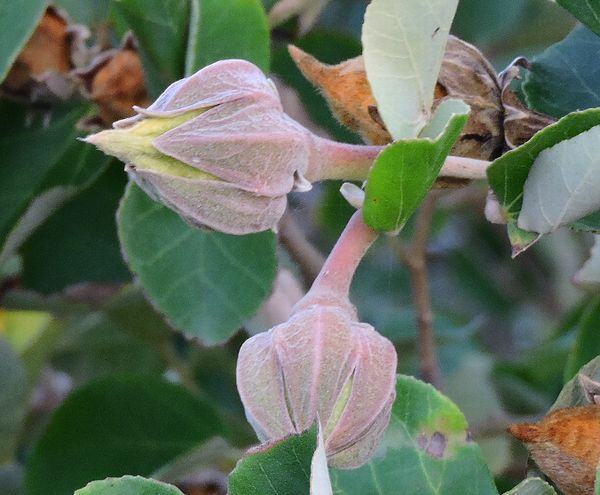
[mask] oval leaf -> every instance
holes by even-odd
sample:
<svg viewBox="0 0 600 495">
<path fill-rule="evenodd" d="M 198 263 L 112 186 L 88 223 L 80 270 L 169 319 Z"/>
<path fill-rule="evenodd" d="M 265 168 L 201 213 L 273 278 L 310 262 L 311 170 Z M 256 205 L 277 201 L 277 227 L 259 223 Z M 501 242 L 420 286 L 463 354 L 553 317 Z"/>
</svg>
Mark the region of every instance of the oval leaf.
<svg viewBox="0 0 600 495">
<path fill-rule="evenodd" d="M 76 491 L 74 495 L 182 495 L 181 491 L 175 487 L 161 482 L 136 476 L 125 476 L 121 478 L 111 478 L 99 481 L 94 481 L 82 488 Z"/>
<path fill-rule="evenodd" d="M 244 321 L 251 316 L 270 293 L 276 270 L 275 241 L 273 233 L 267 232 L 246 236 L 234 236 L 200 230 L 190 226 L 171 210 L 152 200 L 135 185 L 129 184 L 118 213 L 119 236 L 130 267 L 137 276 L 152 303 L 166 316 L 173 326 L 190 337 L 198 338 L 209 345 L 225 342 L 236 332 Z"/>
<path fill-rule="evenodd" d="M 258 0 L 192 0 L 190 26 L 186 58 L 186 75 L 190 75 L 201 68 L 219 60 L 230 59 L 245 59 L 255 64 L 265 72 L 269 72 L 270 42 L 270 31 L 262 3 Z"/>
<path fill-rule="evenodd" d="M 128 474 L 148 475 L 177 456 L 223 431 L 222 425 L 209 405 L 197 399 L 181 387 L 170 384 L 158 378 L 136 377 L 109 377 L 85 386 L 72 394 L 57 410 L 31 457 L 26 474 L 27 493 L 31 495 L 65 495 L 93 480 Z"/>
<path fill-rule="evenodd" d="M 431 138 L 400 141 L 389 146 L 378 156 L 369 175 L 364 204 L 364 219 L 372 228 L 382 231 L 396 231 L 401 229 L 423 200 L 435 181 L 445 160 L 458 138 L 468 118 L 469 107 L 460 100 L 446 100 L 439 107 L 427 127 L 423 129 L 423 134 Z"/>
<path fill-rule="evenodd" d="M 310 495 L 310 484 L 311 462 L 317 446 L 317 428 L 313 427 L 302 435 L 292 436 L 284 440 L 277 442 L 266 443 L 252 450 L 240 461 L 230 475 L 228 495 Z"/>
<path fill-rule="evenodd" d="M 392 418 L 379 453 L 364 467 L 350 471 L 332 471 L 334 493 L 349 495 L 377 494 L 382 495 L 481 495 L 498 495 L 493 481 L 478 446 L 468 438 L 467 423 L 462 413 L 452 402 L 429 385 L 407 376 L 398 376 L 397 397 L 392 410 Z"/>
<path fill-rule="evenodd" d="M 439 74 L 450 28 L 459 0 L 430 0 L 426 2 L 419 0 L 373 0 L 367 8 L 362 32 L 363 52 L 368 80 L 378 105 L 378 111 L 394 140 L 409 139 L 415 138 L 427 123 L 430 117 L 435 85 Z"/>
<path fill-rule="evenodd" d="M 518 218 L 518 228 L 541 234 L 546 234 L 584 217 L 600 208 L 600 125 L 555 145 L 542 151 L 534 161 L 524 186 L 522 208 Z"/>
</svg>

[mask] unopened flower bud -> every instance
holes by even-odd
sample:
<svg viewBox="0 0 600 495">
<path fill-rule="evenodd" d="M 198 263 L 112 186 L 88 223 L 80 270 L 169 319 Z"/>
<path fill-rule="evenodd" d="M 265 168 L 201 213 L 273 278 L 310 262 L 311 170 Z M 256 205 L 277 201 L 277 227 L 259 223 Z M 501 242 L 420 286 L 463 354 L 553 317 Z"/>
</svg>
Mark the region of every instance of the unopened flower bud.
<svg viewBox="0 0 600 495">
<path fill-rule="evenodd" d="M 285 114 L 273 83 L 255 66 L 243 60 L 224 60 L 206 67 L 195 74 L 172 84 L 148 109 L 134 107 L 138 115 L 113 123 L 114 129 L 90 136 L 85 140 L 127 163 L 126 168 L 138 184 L 151 196 L 171 207 L 192 224 L 232 234 L 246 234 L 275 228 L 286 207 L 286 194 L 293 190 L 300 191 L 311 189 L 310 180 L 329 178 L 364 178 L 379 150 L 340 143 L 317 137 Z"/>
<path fill-rule="evenodd" d="M 240 350 L 237 369 L 237 385 L 249 420 L 261 441 L 278 438 L 304 431 L 318 420 L 322 425 L 327 456 L 331 466 L 341 468 L 355 468 L 367 462 L 377 447 L 390 418 L 391 407 L 395 397 L 396 352 L 391 342 L 376 332 L 370 325 L 358 322 L 354 308 L 347 301 L 315 297 L 309 294 L 297 306 L 295 312 L 287 322 L 247 340 Z"/>
</svg>

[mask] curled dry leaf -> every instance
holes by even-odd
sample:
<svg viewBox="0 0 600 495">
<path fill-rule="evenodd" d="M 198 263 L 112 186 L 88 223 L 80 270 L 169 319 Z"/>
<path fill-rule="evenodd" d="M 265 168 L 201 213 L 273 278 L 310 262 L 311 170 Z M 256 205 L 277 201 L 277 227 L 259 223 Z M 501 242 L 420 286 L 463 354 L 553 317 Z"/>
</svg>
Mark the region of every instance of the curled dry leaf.
<svg viewBox="0 0 600 495">
<path fill-rule="evenodd" d="M 447 98 L 463 99 L 471 108 L 470 118 L 452 152 L 455 155 L 486 160 L 499 156 L 506 147 L 512 148 L 526 142 L 538 131 L 554 122 L 553 118 L 531 111 L 523 105 L 511 88 L 512 81 L 519 77 L 519 67 L 526 67 L 525 59 L 519 59 L 499 76 L 489 62 L 477 48 L 455 37 L 450 35 L 435 90 L 433 111 Z M 319 89 L 326 99 L 332 112 L 342 124 L 360 135 L 366 143 L 384 145 L 390 143 L 392 139 L 379 115 L 376 103 L 367 80 L 363 58 L 357 57 L 335 65 L 324 64 L 295 46 L 290 46 L 289 51 L 292 58 L 305 77 Z"/>
<path fill-rule="evenodd" d="M 508 430 L 515 437 L 526 444 L 534 460 L 539 467 L 560 489 L 566 495 L 593 495 L 597 467 L 600 460 L 600 408 L 597 404 L 559 409 L 549 414 L 537 423 L 511 425 Z"/>
<path fill-rule="evenodd" d="M 92 63 L 90 67 L 83 71 L 79 71 L 77 75 L 82 81 L 90 99 L 98 105 L 98 115 L 90 120 L 87 124 L 97 124 L 103 127 L 110 127 L 113 122 L 135 115 L 134 106 L 146 107 L 150 104 L 145 86 L 143 69 L 137 46 L 133 37 L 128 35 L 120 48 L 103 52 Z"/>
<path fill-rule="evenodd" d="M 2 91 L 7 95 L 24 98 L 34 101 L 51 102 L 57 99 L 66 99 L 74 93 L 76 85 L 70 75 L 74 66 L 72 56 L 73 49 L 80 45 L 81 38 L 87 36 L 87 30 L 80 27 L 69 25 L 67 18 L 57 9 L 53 7 L 48 7 L 38 26 L 13 65 L 1 86 Z"/>
</svg>

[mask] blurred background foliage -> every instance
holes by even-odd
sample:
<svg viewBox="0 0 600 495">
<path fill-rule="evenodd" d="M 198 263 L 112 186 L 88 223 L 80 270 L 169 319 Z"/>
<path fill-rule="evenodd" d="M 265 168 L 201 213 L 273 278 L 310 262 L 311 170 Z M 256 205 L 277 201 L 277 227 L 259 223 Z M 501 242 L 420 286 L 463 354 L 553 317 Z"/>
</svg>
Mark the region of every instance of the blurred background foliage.
<svg viewBox="0 0 600 495">
<path fill-rule="evenodd" d="M 248 334 L 243 328 L 221 345 L 210 347 L 172 331 L 163 317 L 146 301 L 123 260 L 114 217 L 127 180 L 119 165 L 76 141 L 75 122 L 91 112 L 89 103 L 37 105 L 0 99 L 0 232 L 4 248 L 0 254 L 0 495 L 65 495 L 90 480 L 110 474 L 154 474 L 183 486 L 202 486 L 206 493 L 223 493 L 224 479 L 242 450 L 255 442 L 235 389 L 235 363 L 238 348 Z M 592 238 L 563 229 L 512 261 L 504 227 L 488 224 L 483 215 L 486 185 L 478 184 L 442 195 L 429 247 L 431 288 L 443 391 L 461 407 L 470 423 L 474 438 L 480 443 L 500 488 L 507 489 L 524 476 L 525 452 L 503 432 L 509 422 L 537 417 L 549 408 L 563 385 L 581 365 L 600 353 L 600 299 L 583 294 L 570 281 L 588 254 Z M 331 0 L 312 30 L 300 36 L 295 18 L 271 32 L 270 68 L 281 87 L 288 112 L 319 132 L 347 142 L 358 142 L 358 138 L 335 122 L 320 95 L 302 77 L 287 54 L 286 44 L 293 43 L 327 63 L 335 63 L 360 54 L 360 27 L 367 0 Z M 499 71 L 520 54 L 531 57 L 564 38 L 576 24 L 572 16 L 548 0 L 461 0 L 453 32 L 479 47 Z M 419 375 L 414 335 L 416 330 L 409 277 L 396 252 L 397 244 L 384 237 L 361 265 L 352 289 L 361 317 L 397 344 L 400 373 Z M 291 197 L 292 215 L 322 253 L 328 252 L 352 211 L 338 193 L 339 184 L 324 184 L 307 194 Z M 95 41 L 117 47 L 125 31 L 142 25 L 135 18 L 138 1 L 58 0 L 72 21 L 89 26 Z M 20 239 L 11 228 L 33 204 L 43 214 Z M 184 52 L 154 83 L 158 89 L 183 73 Z M 140 46 L 150 54 L 156 31 L 140 29 Z M 219 43 L 236 45 L 229 30 L 210 33 Z M 289 257 L 280 249 L 280 265 L 301 276 Z M 265 320 L 258 318 L 246 325 L 248 331 L 264 330 Z M 171 13 L 181 1 L 170 0 L 160 7 Z M 202 45 L 199 52 L 200 66 L 210 60 Z M 409 224 L 401 236 L 407 241 L 413 228 Z M 225 439 L 215 445 L 203 441 L 216 437 Z M 263 0 L 267 12 L 276 1 Z M 20 166 L 19 176 L 5 169 Z M 262 54 L 262 66 L 266 70 L 268 54 Z M 60 192 L 61 201 L 51 201 Z"/>
</svg>

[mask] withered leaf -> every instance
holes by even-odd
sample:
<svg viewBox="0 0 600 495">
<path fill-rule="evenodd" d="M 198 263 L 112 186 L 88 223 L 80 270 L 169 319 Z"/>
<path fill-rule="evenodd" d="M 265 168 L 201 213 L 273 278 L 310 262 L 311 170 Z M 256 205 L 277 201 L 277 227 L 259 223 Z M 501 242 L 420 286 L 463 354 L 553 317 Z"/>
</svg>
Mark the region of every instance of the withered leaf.
<svg viewBox="0 0 600 495">
<path fill-rule="evenodd" d="M 559 409 L 544 417 L 540 422 L 531 424 L 515 424 L 510 426 L 508 430 L 511 434 L 526 444 L 534 460 L 539 467 L 561 490 L 566 495 L 593 495 L 597 467 L 600 460 L 600 407 L 595 404 Z"/>
</svg>

